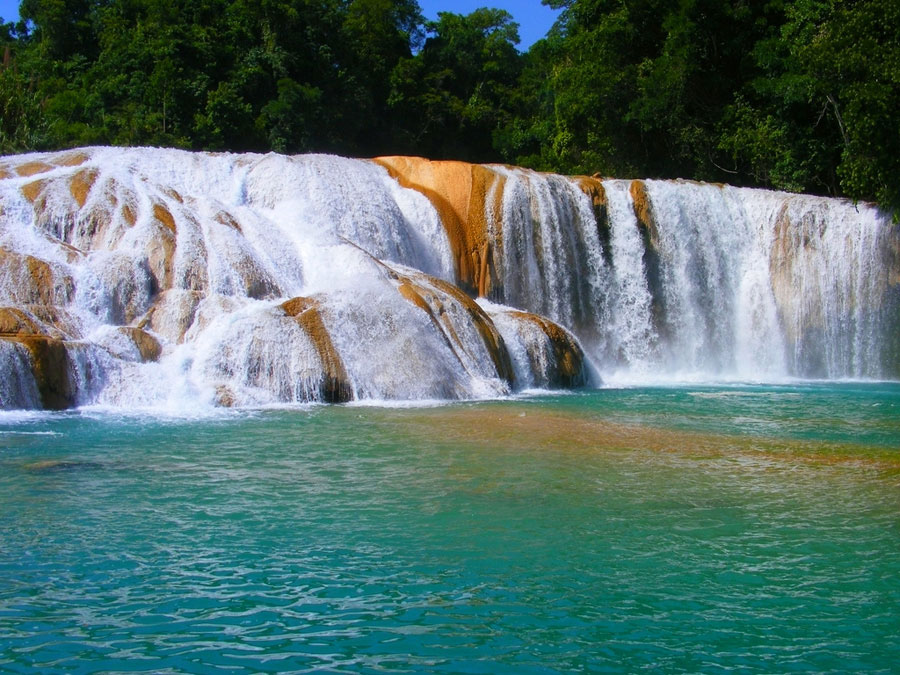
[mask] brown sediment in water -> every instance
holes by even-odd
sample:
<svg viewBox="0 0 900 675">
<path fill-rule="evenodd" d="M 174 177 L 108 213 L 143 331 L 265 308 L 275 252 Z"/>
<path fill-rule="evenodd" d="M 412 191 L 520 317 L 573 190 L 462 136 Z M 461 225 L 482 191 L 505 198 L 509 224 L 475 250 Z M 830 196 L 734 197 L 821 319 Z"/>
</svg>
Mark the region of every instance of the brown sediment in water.
<svg viewBox="0 0 900 675">
<path fill-rule="evenodd" d="M 401 411 L 409 433 L 415 436 L 433 434 L 435 428 L 441 428 L 441 441 L 460 446 L 467 445 L 524 452 L 547 451 L 570 453 L 651 453 L 686 462 L 697 462 L 698 470 L 710 461 L 746 462 L 748 466 L 777 469 L 789 469 L 791 465 L 834 465 L 900 473 L 900 456 L 881 448 L 859 444 L 722 434 L 613 422 L 580 413 L 558 410 L 543 410 L 531 405 L 502 403 L 476 408 L 467 405 L 417 411 Z"/>
<path fill-rule="evenodd" d="M 84 470 L 95 470 L 104 468 L 101 464 L 94 462 L 74 460 L 54 459 L 47 459 L 27 463 L 22 466 L 25 470 L 33 472 L 58 472 Z"/>
</svg>

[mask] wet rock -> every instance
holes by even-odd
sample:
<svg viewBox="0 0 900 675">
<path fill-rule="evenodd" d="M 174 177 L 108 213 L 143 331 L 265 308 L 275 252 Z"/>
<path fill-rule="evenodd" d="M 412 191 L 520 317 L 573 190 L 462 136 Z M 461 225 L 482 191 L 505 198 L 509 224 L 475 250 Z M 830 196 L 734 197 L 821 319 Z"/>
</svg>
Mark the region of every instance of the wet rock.
<svg viewBox="0 0 900 675">
<path fill-rule="evenodd" d="M 663 334 L 666 324 L 666 310 L 664 302 L 664 293 L 660 252 L 658 224 L 646 183 L 639 180 L 633 180 L 630 185 L 629 191 L 632 198 L 633 208 L 644 246 L 643 263 L 647 278 L 647 283 L 651 298 L 651 307 L 654 329 L 659 334 Z"/>
<path fill-rule="evenodd" d="M 30 161 L 16 166 L 15 170 L 18 175 L 24 177 L 28 177 L 53 170 L 54 167 L 41 161 Z"/>
<path fill-rule="evenodd" d="M 319 302 L 315 298 L 301 297 L 295 297 L 279 305 L 286 315 L 294 318 L 304 331 L 311 341 L 322 365 L 323 375 L 318 388 L 322 401 L 337 403 L 352 400 L 353 389 L 341 358 L 335 347 L 322 319 Z"/>
<path fill-rule="evenodd" d="M 496 268 L 494 242 L 501 240 L 501 213 L 506 177 L 485 166 L 455 161 L 432 161 L 416 157 L 382 157 L 374 160 L 385 168 L 403 186 L 419 191 L 428 198 L 439 213 L 451 245 L 456 265 L 457 283 L 471 295 L 483 297 L 501 293 L 501 279 Z"/>
<path fill-rule="evenodd" d="M 532 372 L 537 377 L 536 386 L 543 388 L 562 388 L 566 389 L 582 387 L 588 383 L 586 360 L 582 349 L 577 340 L 571 333 L 547 318 L 527 312 L 514 311 L 509 313 L 515 320 L 531 324 L 543 334 L 545 340 L 524 339 L 524 344 L 530 363 Z"/>
<path fill-rule="evenodd" d="M 497 377 L 512 385 L 514 378 L 514 371 L 502 337 L 485 311 L 470 297 L 456 286 L 422 273 L 412 272 L 405 274 L 392 271 L 393 278 L 397 281 L 398 292 L 407 300 L 427 314 L 461 364 L 465 367 L 471 356 L 469 352 L 470 347 L 460 336 L 460 318 L 447 309 L 453 303 L 464 311 L 464 319 L 472 324 L 479 335 L 493 363 Z"/>
<path fill-rule="evenodd" d="M 0 292 L 0 300 L 21 304 L 63 305 L 72 299 L 75 287 L 73 279 L 59 266 L 34 257 L 30 255 L 17 253 L 0 247 L 0 280 L 5 281 Z M 9 297 L 3 298 L 3 294 Z"/>
<path fill-rule="evenodd" d="M 74 406 L 76 401 L 76 387 L 72 375 L 72 365 L 65 342 L 53 338 L 30 334 L 20 334 L 14 335 L 0 335 L 0 340 L 14 341 L 24 346 L 29 352 L 34 380 L 40 396 L 42 407 L 46 409 L 59 410 Z"/>
</svg>

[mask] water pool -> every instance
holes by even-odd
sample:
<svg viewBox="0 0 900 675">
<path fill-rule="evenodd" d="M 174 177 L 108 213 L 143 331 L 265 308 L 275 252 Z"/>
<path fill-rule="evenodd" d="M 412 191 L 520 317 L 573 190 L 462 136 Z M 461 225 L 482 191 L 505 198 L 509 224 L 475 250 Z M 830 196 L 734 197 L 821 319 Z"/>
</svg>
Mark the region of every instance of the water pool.
<svg viewBox="0 0 900 675">
<path fill-rule="evenodd" d="M 409 409 L 353 405 L 229 412 L 194 420 L 88 410 L 63 413 L 10 413 L 0 417 L 0 668 L 5 672 L 572 672 L 630 672 L 653 667 L 671 672 L 896 672 L 900 645 L 900 384 L 843 383 L 764 386 L 636 388 Z"/>
</svg>

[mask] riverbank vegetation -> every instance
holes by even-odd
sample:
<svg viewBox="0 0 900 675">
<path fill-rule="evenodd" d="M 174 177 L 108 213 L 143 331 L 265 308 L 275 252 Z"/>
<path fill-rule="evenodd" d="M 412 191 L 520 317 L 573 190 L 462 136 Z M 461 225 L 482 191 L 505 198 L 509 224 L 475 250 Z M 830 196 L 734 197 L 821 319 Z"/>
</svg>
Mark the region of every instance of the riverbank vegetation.
<svg viewBox="0 0 900 675">
<path fill-rule="evenodd" d="M 681 0 L 542 0 L 563 12 L 552 30 L 526 52 L 519 52 L 517 26 L 506 11 L 485 8 L 466 15 L 442 13 L 436 21 L 425 21 L 416 0 L 22 0 L 19 23 L 0 24 L 0 153 L 96 144 L 155 145 L 211 150 L 300 152 L 319 151 L 353 155 L 410 154 L 484 162 L 506 162 L 554 172 L 650 177 L 680 177 L 873 200 L 895 211 L 900 203 L 900 6 L 891 0 Z"/>
</svg>

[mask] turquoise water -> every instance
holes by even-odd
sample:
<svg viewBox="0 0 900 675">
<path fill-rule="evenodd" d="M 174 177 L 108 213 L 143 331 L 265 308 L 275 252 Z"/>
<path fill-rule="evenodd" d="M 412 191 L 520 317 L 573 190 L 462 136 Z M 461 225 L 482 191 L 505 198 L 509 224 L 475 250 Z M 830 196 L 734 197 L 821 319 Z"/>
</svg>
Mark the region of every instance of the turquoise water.
<svg viewBox="0 0 900 675">
<path fill-rule="evenodd" d="M 900 654 L 900 384 L 842 384 L 773 387 L 685 387 L 608 390 L 566 396 L 412 409 L 342 406 L 229 413 L 202 419 L 167 419 L 89 411 L 0 418 L 0 672 L 542 672 L 629 672 L 652 668 L 673 672 L 897 672 Z"/>
</svg>

